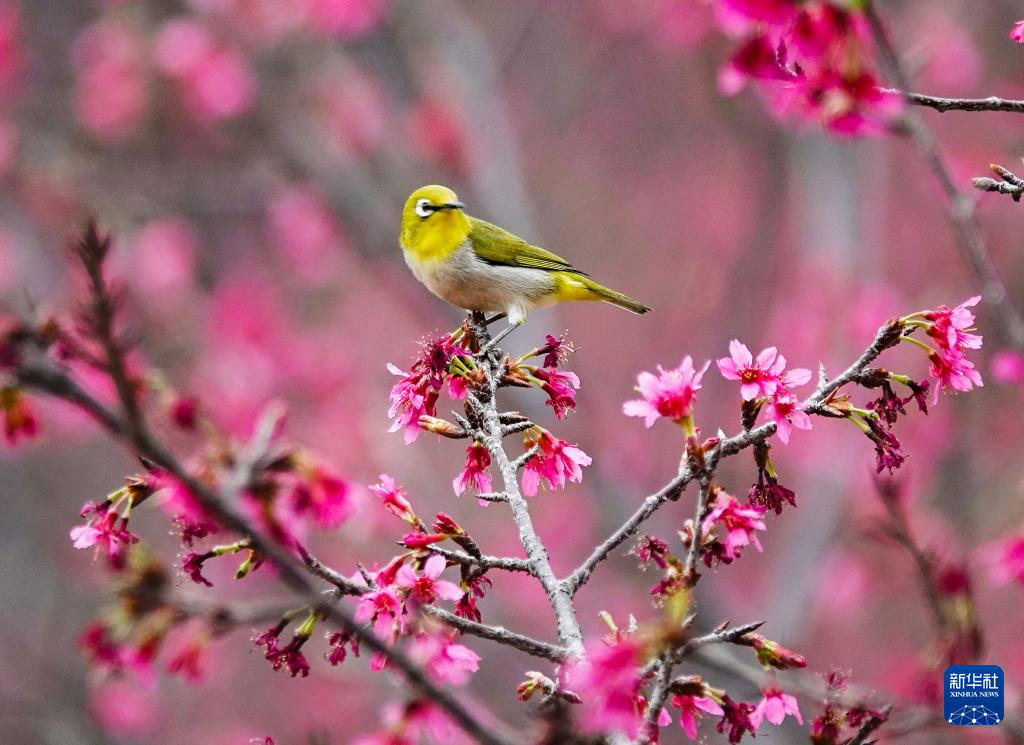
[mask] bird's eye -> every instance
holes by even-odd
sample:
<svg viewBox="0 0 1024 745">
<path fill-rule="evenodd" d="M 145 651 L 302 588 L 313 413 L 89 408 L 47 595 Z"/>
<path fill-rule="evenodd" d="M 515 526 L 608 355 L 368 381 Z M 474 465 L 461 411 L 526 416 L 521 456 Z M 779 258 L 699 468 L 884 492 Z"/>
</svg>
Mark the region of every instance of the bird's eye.
<svg viewBox="0 0 1024 745">
<path fill-rule="evenodd" d="M 428 199 L 421 199 L 417 201 L 415 208 L 415 213 L 422 218 L 427 218 L 435 211 L 433 206 Z"/>
</svg>

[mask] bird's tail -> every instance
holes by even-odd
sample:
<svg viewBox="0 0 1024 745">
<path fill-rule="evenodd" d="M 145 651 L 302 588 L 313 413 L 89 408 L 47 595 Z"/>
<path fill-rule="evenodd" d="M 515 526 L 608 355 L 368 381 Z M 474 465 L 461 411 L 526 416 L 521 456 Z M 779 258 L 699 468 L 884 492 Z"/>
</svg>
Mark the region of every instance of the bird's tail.
<svg viewBox="0 0 1024 745">
<path fill-rule="evenodd" d="M 571 299 L 586 300 L 601 300 L 639 315 L 645 314 L 653 309 L 623 294 L 606 287 L 586 277 L 577 275 L 572 277 L 577 287 L 578 295 Z"/>
</svg>

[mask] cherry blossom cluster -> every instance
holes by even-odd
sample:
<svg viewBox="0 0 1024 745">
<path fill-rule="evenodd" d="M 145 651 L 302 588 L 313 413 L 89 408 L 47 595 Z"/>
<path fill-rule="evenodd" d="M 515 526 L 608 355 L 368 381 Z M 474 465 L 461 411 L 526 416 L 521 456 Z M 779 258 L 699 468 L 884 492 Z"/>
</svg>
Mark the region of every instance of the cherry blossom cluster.
<svg viewBox="0 0 1024 745">
<path fill-rule="evenodd" d="M 721 72 L 719 82 L 724 93 L 735 94 L 753 80 L 764 95 L 770 110 L 778 116 L 817 122 L 839 135 L 857 136 L 884 133 L 902 107 L 901 96 L 881 89 L 874 69 L 873 55 L 863 17 L 855 4 L 816 0 L 807 3 L 794 0 L 717 0 L 716 5 L 721 24 L 727 32 L 742 37 L 739 46 Z"/>
<path fill-rule="evenodd" d="M 91 228 L 77 248 L 91 296 L 74 315 L 31 322 L 5 321 L 0 336 L 0 400 L 9 442 L 37 436 L 36 418 L 25 392 L 47 394 L 76 405 L 137 450 L 144 468 L 104 498 L 86 503 L 69 537 L 76 548 L 92 550 L 118 579 L 115 602 L 81 637 L 81 649 L 100 674 L 152 678 L 158 665 L 195 682 L 204 676 L 206 650 L 215 638 L 237 628 L 253 629 L 252 642 L 274 670 L 298 679 L 315 674 L 313 651 L 330 667 L 364 657 L 372 670 L 394 672 L 409 681 L 401 704 L 383 707 L 381 729 L 360 743 L 415 743 L 420 736 L 451 739 L 458 728 L 494 745 L 505 744 L 446 691 L 469 683 L 482 658 L 465 640 L 479 636 L 557 665 L 551 673 L 527 669 L 516 693 L 522 701 L 539 700 L 549 743 L 558 741 L 559 728 L 649 744 L 676 721 L 687 738 L 697 739 L 704 719 L 732 744 L 792 718 L 803 725 L 802 708 L 780 674 L 808 667 L 806 658 L 757 632 L 761 624 L 721 625 L 699 636 L 694 591 L 703 571 L 727 566 L 762 548 L 769 515 L 797 505 L 795 492 L 782 485 L 771 458 L 771 438 L 785 445 L 816 418 L 850 420 L 875 447 L 878 470 L 899 468 L 905 458 L 894 430 L 911 401 L 925 413 L 943 391 L 961 392 L 983 384 L 969 356 L 983 344 L 974 327 L 977 298 L 888 320 L 859 361 L 830 381 L 822 370 L 817 388 L 804 400 L 797 393 L 813 377 L 808 369 L 792 367 L 775 346 L 754 354 L 738 339 L 717 362 L 718 385 L 735 386 L 742 432 L 705 437 L 697 421 L 698 400 L 712 363 L 684 357 L 677 367 L 638 374 L 637 397 L 622 404 L 623 416 L 643 419 L 648 428 L 663 419 L 678 425 L 683 444 L 679 472 L 565 579 L 555 576 L 525 498 L 580 482 L 591 457 L 518 411 L 502 411 L 498 400 L 505 388 L 522 388 L 543 397 L 556 423 L 574 412 L 580 379 L 564 367 L 573 345 L 553 336 L 518 358 L 491 347 L 485 317 L 474 313 L 454 332 L 424 340 L 408 370 L 388 366 L 399 379 L 390 393 L 391 428 L 411 444 L 423 432 L 467 442 L 465 467 L 451 480 L 455 497 L 472 490 L 481 503 L 507 505 L 527 558 L 490 556 L 449 512 L 421 514 L 408 490 L 389 473 L 367 488 L 379 507 L 395 518 L 396 553 L 381 563 L 340 572 L 309 553 L 307 538 L 313 530 L 335 530 L 353 514 L 353 484 L 310 450 L 284 441 L 281 409 L 268 406 L 249 443 L 236 442 L 193 397 L 174 392 L 126 340 L 118 294 L 103 272 L 110 243 Z M 572 597 L 611 552 L 631 538 L 642 569 L 654 564 L 662 575 L 650 591 L 654 616 L 620 625 L 604 611 L 605 637 L 586 639 Z M 526 573 L 543 587 L 555 616 L 558 644 L 546 643 L 490 623 L 484 602 L 505 571 Z M 271 563 L 286 577 L 302 571 L 316 582 L 296 608 L 237 609 L 204 599 L 217 593 L 210 566 L 225 561 L 239 581 Z M 697 675 L 676 671 L 704 648 L 718 643 L 745 648 L 762 669 L 759 700 L 741 700 Z M 887 712 L 843 691 L 841 675 L 833 677 L 821 714 L 809 724 L 814 743 L 840 745 L 886 720 Z M 191 579 L 194 598 L 175 589 L 172 573 L 132 529 L 155 504 L 180 539 L 179 573 Z M 691 518 L 679 517 L 677 537 L 671 540 L 640 532 L 652 512 L 678 501 L 691 481 L 699 485 Z M 872 365 L 882 353 L 902 343 L 926 353 L 930 377 L 922 380 Z M 743 500 L 719 483 L 719 462 L 749 448 L 757 474 Z M 178 461 L 155 442 L 146 421 L 153 415 L 192 444 L 188 459 Z M 952 566 L 934 576 L 934 591 L 945 597 L 966 598 L 966 575 Z M 1020 541 L 1000 548 L 1000 564 L 1018 579 L 1022 574 Z M 856 386 L 879 394 L 862 408 L 852 401 Z M 448 419 L 437 416 L 444 397 L 462 408 Z M 908 535 L 891 499 L 894 533 Z M 522 443 L 515 457 L 504 448 L 507 437 Z M 949 645 L 971 644 L 970 626 Z"/>
<path fill-rule="evenodd" d="M 485 376 L 472 351 L 480 346 L 468 322 L 450 335 L 424 340 L 420 351 L 407 372 L 389 364 L 389 372 L 402 378 L 391 390 L 389 415 L 393 420 L 392 431 L 403 430 L 406 444 L 414 442 L 422 430 L 455 438 L 468 436 L 468 423 L 477 416 L 470 404 L 465 402 L 466 416 L 459 425 L 436 417 L 440 394 L 446 390 L 453 401 L 466 401 L 467 393 L 485 386 Z M 558 420 L 563 419 L 576 408 L 575 395 L 581 384 L 576 373 L 559 368 L 574 348 L 564 340 L 548 335 L 544 343 L 521 357 L 506 363 L 499 385 L 538 389 L 547 396 L 546 402 Z M 584 468 L 593 462 L 585 452 L 538 425 L 522 427 L 524 451 L 528 454 L 522 479 L 522 490 L 528 496 L 535 496 L 542 486 L 552 490 L 564 488 L 567 482 L 580 483 Z M 466 448 L 467 455 L 464 470 L 452 481 L 457 496 L 471 487 L 480 493 L 490 492 L 492 480 L 487 470 L 491 464 L 490 452 L 478 439 Z M 536 358 L 540 364 L 529 364 Z M 527 421 L 519 416 L 519 424 Z"/>
</svg>

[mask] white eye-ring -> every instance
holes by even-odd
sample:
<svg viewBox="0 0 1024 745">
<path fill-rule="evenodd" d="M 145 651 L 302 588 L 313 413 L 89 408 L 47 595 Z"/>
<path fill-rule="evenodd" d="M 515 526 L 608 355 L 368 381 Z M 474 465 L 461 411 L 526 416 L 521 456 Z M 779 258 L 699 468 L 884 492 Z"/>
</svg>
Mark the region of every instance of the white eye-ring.
<svg viewBox="0 0 1024 745">
<path fill-rule="evenodd" d="M 428 217 L 435 211 L 429 199 L 421 199 L 417 201 L 415 208 L 415 213 L 422 218 Z"/>
</svg>

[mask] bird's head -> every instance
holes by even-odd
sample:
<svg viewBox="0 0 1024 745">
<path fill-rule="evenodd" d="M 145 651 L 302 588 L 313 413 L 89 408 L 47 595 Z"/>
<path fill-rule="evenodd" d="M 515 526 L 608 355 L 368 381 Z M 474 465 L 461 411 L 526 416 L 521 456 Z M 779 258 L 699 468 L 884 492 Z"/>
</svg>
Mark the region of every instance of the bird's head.
<svg viewBox="0 0 1024 745">
<path fill-rule="evenodd" d="M 418 189 L 409 196 L 403 209 L 400 241 L 403 248 L 421 260 L 444 259 L 465 241 L 470 231 L 470 223 L 455 192 L 445 186 L 429 185 Z"/>
</svg>

